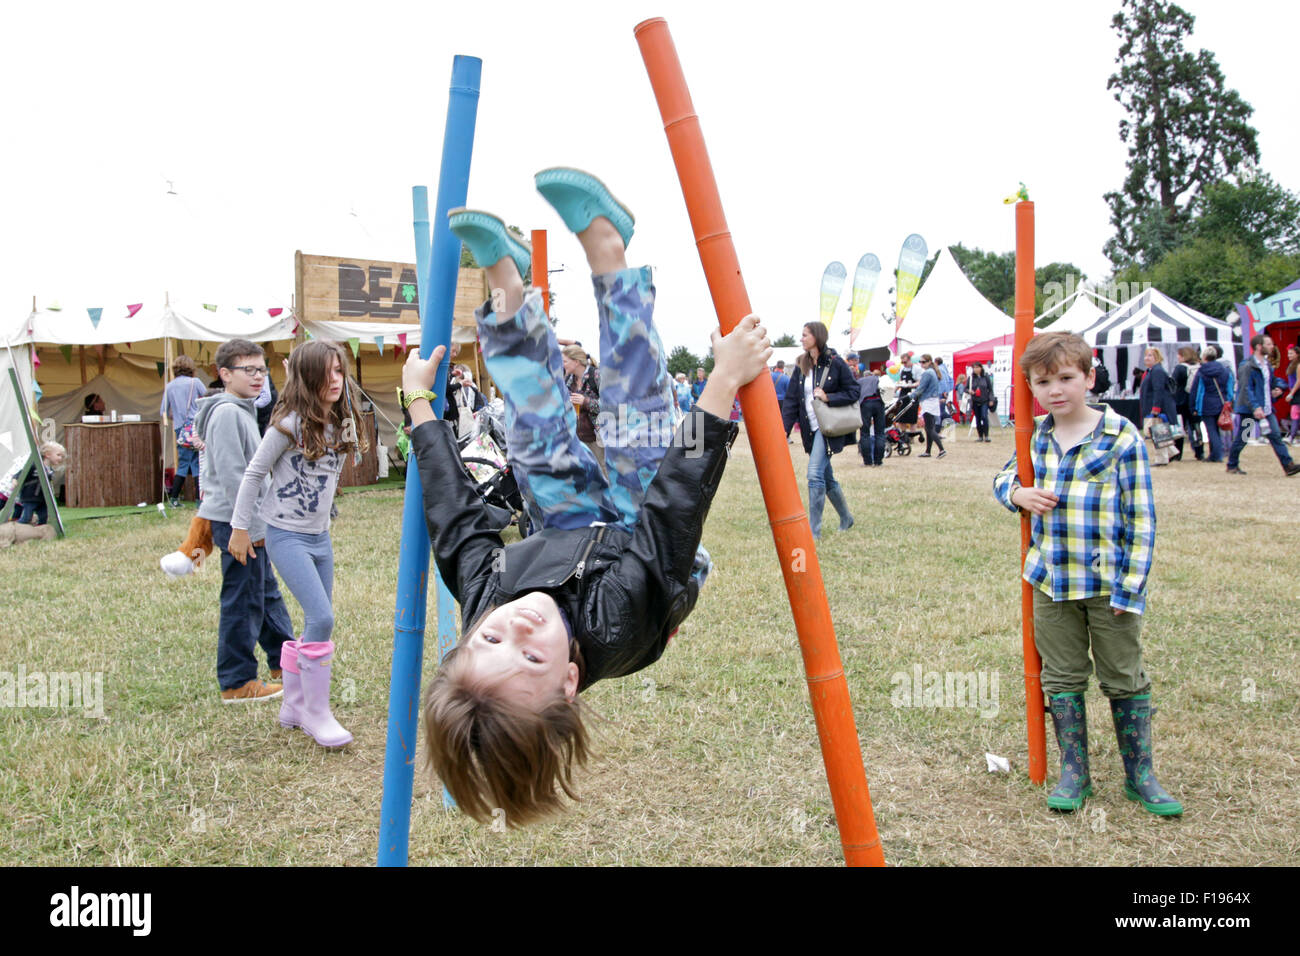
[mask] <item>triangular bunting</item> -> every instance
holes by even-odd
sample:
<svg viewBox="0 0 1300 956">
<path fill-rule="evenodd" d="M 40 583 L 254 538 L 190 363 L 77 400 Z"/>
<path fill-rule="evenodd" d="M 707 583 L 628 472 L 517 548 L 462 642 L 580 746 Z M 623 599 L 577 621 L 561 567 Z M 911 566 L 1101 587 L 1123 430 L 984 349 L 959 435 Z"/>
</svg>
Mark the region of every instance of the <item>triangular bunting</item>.
<svg viewBox="0 0 1300 956">
<path fill-rule="evenodd" d="M 206 310 L 212 312 L 216 312 L 218 308 L 217 304 L 212 304 L 204 303 L 202 307 Z"/>
<path fill-rule="evenodd" d="M 405 352 L 407 348 L 407 333 L 402 332 L 397 335 L 400 351 Z"/>
<path fill-rule="evenodd" d="M 252 308 L 240 307 L 239 306 L 238 311 L 250 315 L 255 311 Z"/>
<path fill-rule="evenodd" d="M 33 382 L 32 384 L 34 400 L 39 403 L 43 396 L 43 391 L 38 382 Z"/>
<path fill-rule="evenodd" d="M 61 305 L 56 301 L 47 306 L 47 311 L 56 312 L 61 311 Z"/>
<path fill-rule="evenodd" d="M 103 308 L 88 308 L 87 311 L 93 327 L 97 328 L 102 316 Z"/>
<path fill-rule="evenodd" d="M 384 338 L 382 335 L 374 336 L 375 343 L 379 351 L 380 355 L 382 355 L 384 350 Z"/>
<path fill-rule="evenodd" d="M 164 378 L 165 367 L 165 363 L 160 361 L 161 362 L 156 362 L 156 366 L 157 372 L 160 378 Z"/>
<path fill-rule="evenodd" d="M 72 352 L 72 345 L 59 345 L 59 350 L 65 359 L 66 364 L 71 364 Z"/>
<path fill-rule="evenodd" d="M 279 316 L 283 312 L 283 308 L 268 308 L 267 312 L 270 317 L 275 318 Z"/>
<path fill-rule="evenodd" d="M 139 303 L 135 304 L 129 304 L 126 306 L 128 318 L 133 317 L 139 312 L 142 307 L 143 303 Z"/>
<path fill-rule="evenodd" d="M 347 339 L 349 346 L 354 356 L 354 359 L 359 359 L 359 352 L 360 340 L 356 337 Z"/>
<path fill-rule="evenodd" d="M 33 351 L 33 366 L 39 368 L 42 364 L 38 354 Z"/>
</svg>

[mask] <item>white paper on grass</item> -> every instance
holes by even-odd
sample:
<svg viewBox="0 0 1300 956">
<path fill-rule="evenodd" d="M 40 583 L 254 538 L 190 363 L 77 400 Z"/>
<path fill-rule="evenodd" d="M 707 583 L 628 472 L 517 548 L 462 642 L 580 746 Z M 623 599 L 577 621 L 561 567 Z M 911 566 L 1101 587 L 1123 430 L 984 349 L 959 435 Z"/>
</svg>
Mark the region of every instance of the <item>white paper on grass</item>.
<svg viewBox="0 0 1300 956">
<path fill-rule="evenodd" d="M 985 752 L 987 767 L 989 773 L 1000 772 L 1006 773 L 1010 771 L 1009 759 Z"/>
</svg>

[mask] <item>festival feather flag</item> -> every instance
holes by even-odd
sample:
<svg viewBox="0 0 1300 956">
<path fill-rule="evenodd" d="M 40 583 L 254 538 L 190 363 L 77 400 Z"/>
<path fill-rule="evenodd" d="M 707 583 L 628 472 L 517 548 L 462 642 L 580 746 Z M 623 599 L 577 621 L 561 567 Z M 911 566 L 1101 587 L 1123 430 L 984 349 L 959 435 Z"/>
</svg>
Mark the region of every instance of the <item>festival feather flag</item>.
<svg viewBox="0 0 1300 956">
<path fill-rule="evenodd" d="M 141 302 L 136 304 L 129 304 L 126 306 L 127 312 L 127 318 L 134 317 L 139 312 L 143 305 Z"/>
<path fill-rule="evenodd" d="M 895 311 L 896 316 L 895 331 L 896 339 L 919 286 L 921 276 L 928 258 L 928 248 L 924 239 L 918 234 L 912 234 L 907 237 L 903 244 L 898 262 L 896 288 L 897 292 Z"/>
<path fill-rule="evenodd" d="M 820 294 L 820 320 L 827 328 L 829 333 L 830 328 L 847 273 L 846 269 L 843 264 L 837 261 L 833 261 L 826 267 L 821 281 Z"/>
<path fill-rule="evenodd" d="M 852 348 L 865 322 L 873 293 L 881 271 L 881 263 L 876 255 L 868 253 L 859 260 L 855 272 L 852 294 L 851 311 L 850 348 Z"/>
<path fill-rule="evenodd" d="M 86 308 L 93 327 L 97 328 L 102 316 L 103 308 Z"/>
<path fill-rule="evenodd" d="M 380 355 L 382 355 L 384 350 L 384 335 L 378 335 L 374 337 L 375 343 L 379 351 Z"/>
</svg>

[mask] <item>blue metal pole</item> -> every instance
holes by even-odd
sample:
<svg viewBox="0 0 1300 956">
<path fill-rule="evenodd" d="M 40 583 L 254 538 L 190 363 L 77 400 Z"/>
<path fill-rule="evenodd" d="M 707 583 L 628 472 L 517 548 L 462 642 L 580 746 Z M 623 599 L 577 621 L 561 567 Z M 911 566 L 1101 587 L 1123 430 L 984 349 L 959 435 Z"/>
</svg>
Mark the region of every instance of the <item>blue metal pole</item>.
<svg viewBox="0 0 1300 956">
<path fill-rule="evenodd" d="M 423 511 L 422 491 L 413 454 L 407 466 L 397 588 L 392 675 L 377 865 L 404 867 L 407 863 L 415 761 L 430 546 Z M 465 205 L 477 109 L 482 61 L 472 56 L 454 57 L 436 204 L 430 248 L 427 191 L 417 186 L 413 192 L 421 329 L 421 356 L 427 358 L 439 343 L 449 346 L 461 247 L 447 226 L 447 210 Z M 454 611 L 449 594 L 439 581 L 439 658 L 455 641 Z M 444 361 L 435 383 L 434 414 L 442 414 L 448 368 Z"/>
</svg>

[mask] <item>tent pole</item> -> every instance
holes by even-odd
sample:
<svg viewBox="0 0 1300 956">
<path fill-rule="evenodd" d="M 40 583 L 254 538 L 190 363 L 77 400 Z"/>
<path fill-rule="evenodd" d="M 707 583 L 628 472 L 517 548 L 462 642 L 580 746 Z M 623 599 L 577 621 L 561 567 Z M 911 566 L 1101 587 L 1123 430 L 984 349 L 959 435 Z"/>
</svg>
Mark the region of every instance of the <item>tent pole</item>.
<svg viewBox="0 0 1300 956">
<path fill-rule="evenodd" d="M 78 345 L 80 379 L 83 386 L 87 384 L 87 380 L 85 356 L 85 349 L 84 345 Z"/>
</svg>

